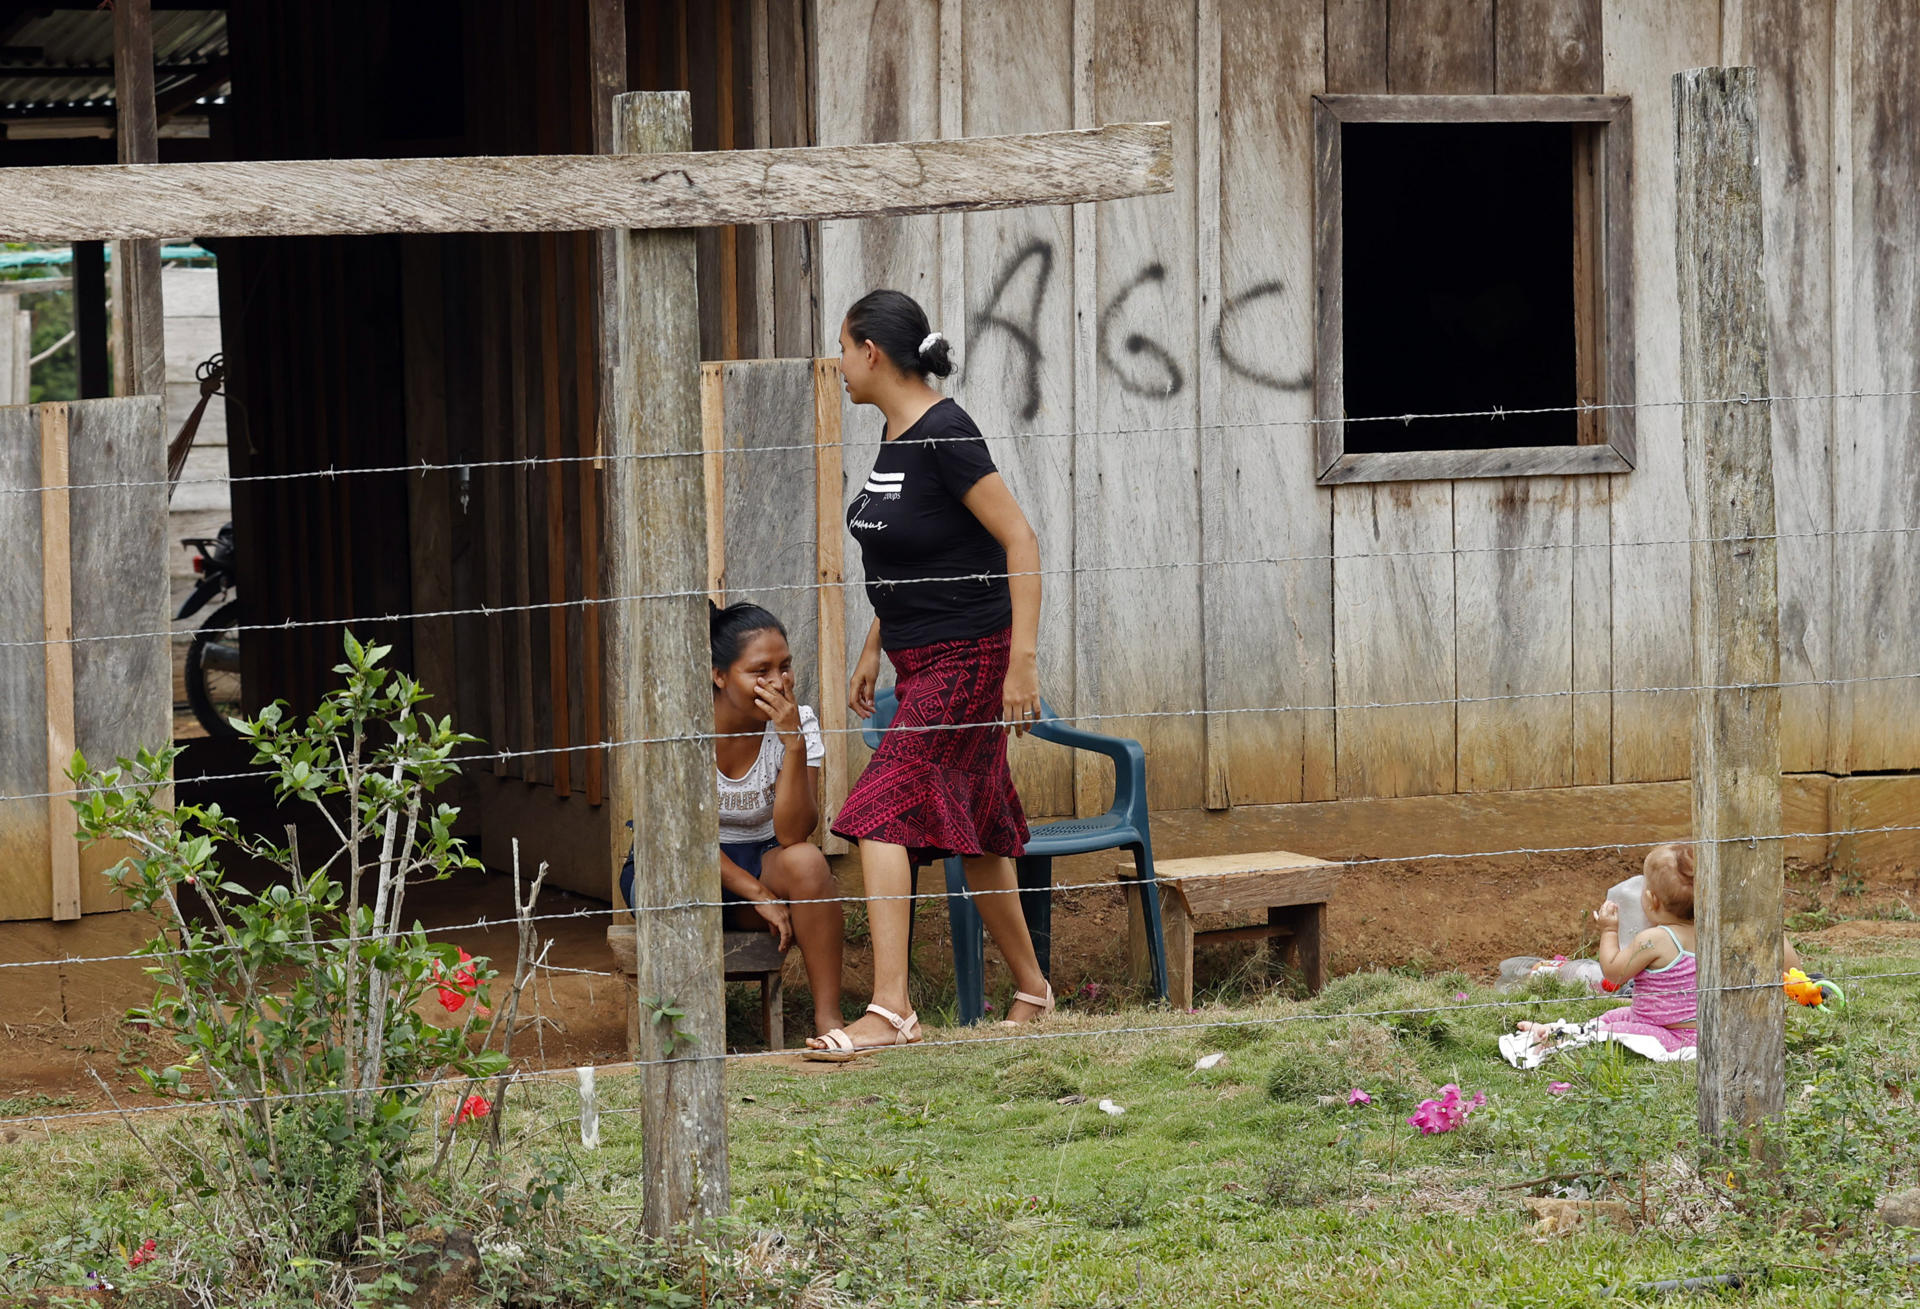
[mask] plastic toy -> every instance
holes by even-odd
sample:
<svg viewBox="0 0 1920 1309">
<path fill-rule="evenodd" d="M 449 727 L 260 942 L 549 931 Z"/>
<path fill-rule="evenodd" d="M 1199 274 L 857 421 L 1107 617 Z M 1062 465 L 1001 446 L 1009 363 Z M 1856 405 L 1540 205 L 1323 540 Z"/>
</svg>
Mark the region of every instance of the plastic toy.
<svg viewBox="0 0 1920 1309">
<path fill-rule="evenodd" d="M 1824 978 L 1811 977 L 1802 970 L 1795 968 L 1786 970 L 1783 980 L 1783 987 L 1789 997 L 1804 1006 L 1817 1007 L 1831 1002 L 1837 1005 L 1845 1005 L 1845 995 L 1836 984 Z"/>
</svg>

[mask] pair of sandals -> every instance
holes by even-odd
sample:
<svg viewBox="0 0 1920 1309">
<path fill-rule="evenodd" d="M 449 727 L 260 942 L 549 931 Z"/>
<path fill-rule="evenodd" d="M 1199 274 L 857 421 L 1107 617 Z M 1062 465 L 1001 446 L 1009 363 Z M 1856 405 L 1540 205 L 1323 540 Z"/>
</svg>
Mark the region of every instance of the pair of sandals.
<svg viewBox="0 0 1920 1309">
<path fill-rule="evenodd" d="M 880 1016 L 893 1030 L 893 1040 L 866 1044 L 856 1043 L 843 1028 L 834 1028 L 819 1038 L 824 1045 L 806 1049 L 802 1057 L 812 1061 L 841 1063 L 848 1062 L 876 1050 L 892 1048 L 918 1043 L 921 1038 L 917 1014 L 911 1012 L 904 1016 L 877 1004 L 868 1004 L 866 1012 Z M 1016 990 L 1015 1000 L 1035 1006 L 1040 1011 L 1029 1023 L 1048 1018 L 1054 1011 L 1057 1003 L 1050 982 L 1043 997 Z M 1019 1027 L 1030 1025 L 1003 1019 L 1000 1026 Z"/>
</svg>

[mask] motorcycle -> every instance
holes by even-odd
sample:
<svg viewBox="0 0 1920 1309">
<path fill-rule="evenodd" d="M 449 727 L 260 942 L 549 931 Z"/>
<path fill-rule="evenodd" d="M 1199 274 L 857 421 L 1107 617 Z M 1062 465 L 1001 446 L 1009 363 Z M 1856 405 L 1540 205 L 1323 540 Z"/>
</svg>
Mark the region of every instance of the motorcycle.
<svg viewBox="0 0 1920 1309">
<path fill-rule="evenodd" d="M 221 527 L 215 538 L 184 538 L 181 544 L 198 552 L 191 565 L 199 580 L 175 616 L 176 623 L 192 616 L 218 597 L 223 600 L 195 631 L 185 661 L 184 688 L 192 712 L 210 737 L 235 738 L 238 734 L 228 719 L 242 713 L 239 637 L 244 601 L 223 599 L 238 583 L 232 522 Z"/>
</svg>

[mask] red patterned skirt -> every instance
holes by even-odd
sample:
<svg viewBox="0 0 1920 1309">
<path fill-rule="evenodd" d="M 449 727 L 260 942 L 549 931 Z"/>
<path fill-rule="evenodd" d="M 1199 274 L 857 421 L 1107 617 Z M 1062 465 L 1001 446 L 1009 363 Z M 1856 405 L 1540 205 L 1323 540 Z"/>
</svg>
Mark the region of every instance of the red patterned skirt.
<svg viewBox="0 0 1920 1309">
<path fill-rule="evenodd" d="M 833 832 L 852 841 L 864 839 L 905 846 L 917 863 L 954 854 L 1019 856 L 1024 850 L 1029 828 L 1008 767 L 1006 733 L 998 725 L 1011 645 L 1010 629 L 978 640 L 952 640 L 888 653 L 897 673 L 898 709 L 877 750 L 832 825 Z"/>
</svg>

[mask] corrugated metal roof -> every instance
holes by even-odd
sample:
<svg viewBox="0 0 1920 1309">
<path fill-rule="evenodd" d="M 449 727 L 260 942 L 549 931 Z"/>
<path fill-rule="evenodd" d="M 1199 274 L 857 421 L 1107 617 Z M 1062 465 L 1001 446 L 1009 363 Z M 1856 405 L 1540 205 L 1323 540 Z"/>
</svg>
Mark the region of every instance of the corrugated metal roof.
<svg viewBox="0 0 1920 1309">
<path fill-rule="evenodd" d="M 8 108 L 100 108 L 111 105 L 114 97 L 113 58 L 113 14 L 107 10 L 57 10 L 27 19 L 5 41 L 12 58 L 0 57 L 0 104 Z M 156 94 L 162 97 L 228 54 L 225 10 L 159 10 L 152 15 L 156 71 Z M 225 93 L 225 84 L 210 88 L 209 98 Z"/>
</svg>

